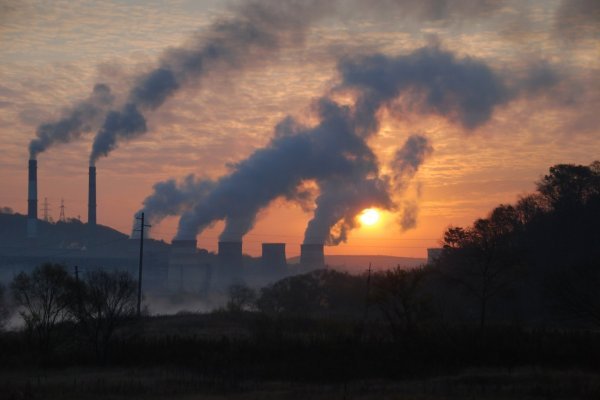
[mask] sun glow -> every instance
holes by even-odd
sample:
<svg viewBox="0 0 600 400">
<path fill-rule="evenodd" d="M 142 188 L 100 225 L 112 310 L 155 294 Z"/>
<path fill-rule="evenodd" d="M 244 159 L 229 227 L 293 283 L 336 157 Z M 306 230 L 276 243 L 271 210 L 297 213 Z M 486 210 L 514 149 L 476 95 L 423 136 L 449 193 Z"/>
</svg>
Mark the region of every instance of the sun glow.
<svg viewBox="0 0 600 400">
<path fill-rule="evenodd" d="M 358 218 L 362 225 L 371 226 L 375 224 L 379 221 L 380 217 L 378 210 L 373 208 L 369 208 L 362 211 Z"/>
</svg>

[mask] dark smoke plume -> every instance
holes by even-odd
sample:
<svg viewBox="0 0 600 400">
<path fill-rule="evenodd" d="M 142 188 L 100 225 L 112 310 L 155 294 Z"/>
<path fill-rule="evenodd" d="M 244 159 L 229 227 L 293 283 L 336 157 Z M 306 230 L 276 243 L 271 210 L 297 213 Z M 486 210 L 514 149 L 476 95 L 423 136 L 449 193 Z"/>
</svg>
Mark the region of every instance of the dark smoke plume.
<svg viewBox="0 0 600 400">
<path fill-rule="evenodd" d="M 316 102 L 319 121 L 314 127 L 304 127 L 289 117 L 277 126 L 274 139 L 264 148 L 257 150 L 245 160 L 235 165 L 231 173 L 219 179 L 208 195 L 194 202 L 194 207 L 182 214 L 176 239 L 191 239 L 216 220 L 226 220 L 226 227 L 221 236 L 222 240 L 238 241 L 252 228 L 258 212 L 272 201 L 282 196 L 293 200 L 298 194 L 298 187 L 305 181 L 315 181 L 319 188 L 315 211 L 305 234 L 305 243 L 326 243 L 335 244 L 346 239 L 348 231 L 355 226 L 354 218 L 362 209 L 373 206 L 388 210 L 396 207 L 392 200 L 395 189 L 403 190 L 432 149 L 426 138 L 416 135 L 411 136 L 396 155 L 392 167 L 394 174 L 391 178 L 380 175 L 378 161 L 366 141 L 379 130 L 378 112 L 381 108 L 393 106 L 395 101 L 400 97 L 417 105 L 416 111 L 441 115 L 469 129 L 479 127 L 490 119 L 495 108 L 514 97 L 513 89 L 509 89 L 503 79 L 482 62 L 469 58 L 458 59 L 453 54 L 434 47 L 427 47 L 399 57 L 374 56 L 347 59 L 339 64 L 342 81 L 336 90 L 352 90 L 356 97 L 354 107 L 341 105 L 326 97 Z"/>
<path fill-rule="evenodd" d="M 207 33 L 194 40 L 187 46 L 170 49 L 164 53 L 157 68 L 140 77 L 131 89 L 125 106 L 119 111 L 113 111 L 107 116 L 104 124 L 95 137 L 90 158 L 91 165 L 101 156 L 105 156 L 118 145 L 119 140 L 128 140 L 146 132 L 147 128 L 143 113 L 157 109 L 170 97 L 174 95 L 179 89 L 198 82 L 208 73 L 218 71 L 241 70 L 250 65 L 272 58 L 275 52 L 285 46 L 301 42 L 306 30 L 314 20 L 326 14 L 333 7 L 333 3 L 314 0 L 302 1 L 291 1 L 264 0 L 243 2 L 235 11 L 235 15 L 231 18 L 214 24 Z"/>
<path fill-rule="evenodd" d="M 89 132 L 98 128 L 106 111 L 114 101 L 109 87 L 104 84 L 96 84 L 92 93 L 87 99 L 83 100 L 76 104 L 58 121 L 51 123 L 46 123 L 39 126 L 36 133 L 37 137 L 29 143 L 30 158 L 35 159 L 37 155 L 57 143 L 66 143 L 81 136 L 82 133 Z"/>
<path fill-rule="evenodd" d="M 354 134 L 350 108 L 337 104 L 323 97 L 316 105 L 320 120 L 319 124 L 311 128 L 300 125 L 291 118 L 287 118 L 277 126 L 275 136 L 267 147 L 256 151 L 245 160 L 235 165 L 232 172 L 218 180 L 214 189 L 206 199 L 198 203 L 188 212 L 184 213 L 180 221 L 177 239 L 193 238 L 213 221 L 226 219 L 226 226 L 220 240 L 237 241 L 253 227 L 257 213 L 275 199 L 282 196 L 292 199 L 306 194 L 298 191 L 299 184 L 307 180 L 324 180 L 329 177 L 377 175 L 377 161 L 364 139 Z"/>
<path fill-rule="evenodd" d="M 143 208 L 136 213 L 136 218 L 141 212 L 145 212 L 145 220 L 151 225 L 157 225 L 165 218 L 171 216 L 177 216 L 188 210 L 195 204 L 203 201 L 215 185 L 213 181 L 208 179 L 199 179 L 191 174 L 184 178 L 181 182 L 177 182 L 173 179 L 156 183 L 153 187 L 153 194 L 147 197 L 143 202 Z M 136 229 L 139 224 L 134 217 L 132 237 L 137 237 Z"/>
<path fill-rule="evenodd" d="M 397 197 L 403 195 L 419 168 L 424 162 L 426 158 L 430 157 L 433 152 L 433 148 L 428 139 L 424 135 L 414 134 L 409 137 L 401 148 L 397 150 L 390 166 L 392 170 L 394 193 Z M 403 231 L 416 227 L 419 208 L 419 200 L 421 192 L 420 185 L 417 185 L 417 193 L 416 198 L 403 201 L 399 211 L 400 212 L 399 225 Z"/>
<path fill-rule="evenodd" d="M 364 122 L 376 126 L 377 120 L 367 120 L 377 115 L 372 110 L 378 108 L 403 94 L 409 95 L 409 101 L 418 112 L 441 115 L 452 121 L 459 123 L 466 129 L 473 129 L 483 124 L 489 120 L 495 108 L 511 99 L 510 92 L 503 79 L 490 68 L 487 64 L 469 57 L 458 59 L 451 53 L 434 46 L 419 49 L 410 54 L 397 57 L 390 57 L 381 54 L 363 57 L 350 58 L 341 62 L 339 66 L 344 86 L 359 88 L 362 93 L 357 104 L 357 108 L 365 111 Z"/>
<path fill-rule="evenodd" d="M 316 201 L 316 207 L 313 218 L 309 222 L 305 232 L 304 244 L 323 244 L 336 245 L 347 240 L 348 233 L 357 226 L 356 217 L 364 209 L 374 207 L 390 210 L 394 208 L 390 192 L 389 184 L 385 178 L 359 176 L 353 179 L 346 177 L 322 181 L 319 185 L 320 193 Z"/>
<path fill-rule="evenodd" d="M 433 148 L 428 139 L 424 135 L 414 134 L 409 137 L 401 148 L 397 150 L 390 166 L 393 172 L 393 178 L 395 191 L 400 194 L 406 189 L 406 185 L 416 173 L 419 167 L 433 152 Z"/>
</svg>

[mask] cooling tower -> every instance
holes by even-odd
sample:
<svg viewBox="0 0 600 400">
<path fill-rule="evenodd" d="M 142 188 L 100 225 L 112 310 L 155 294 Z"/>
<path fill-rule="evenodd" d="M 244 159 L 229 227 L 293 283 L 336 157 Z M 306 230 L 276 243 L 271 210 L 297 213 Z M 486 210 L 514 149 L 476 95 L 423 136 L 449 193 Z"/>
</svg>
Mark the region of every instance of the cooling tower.
<svg viewBox="0 0 600 400">
<path fill-rule="evenodd" d="M 218 244 L 218 253 L 219 261 L 221 268 L 234 269 L 240 269 L 243 263 L 242 250 L 242 242 L 230 242 L 220 241 Z"/>
<path fill-rule="evenodd" d="M 287 266 L 285 251 L 285 243 L 262 243 L 262 265 L 265 267 L 281 269 Z"/>
<path fill-rule="evenodd" d="M 29 160 L 28 171 L 28 209 L 27 232 L 27 237 L 32 239 L 37 237 L 37 161 L 32 159 L 33 160 Z"/>
<path fill-rule="evenodd" d="M 89 170 L 89 179 L 88 202 L 88 225 L 93 228 L 96 224 L 96 167 L 90 165 Z"/>
<path fill-rule="evenodd" d="M 325 265 L 324 252 L 324 244 L 302 244 L 301 247 L 300 263 L 305 266 L 309 266 L 315 268 L 320 268 Z"/>
<path fill-rule="evenodd" d="M 196 248 L 196 240 L 174 240 L 172 241 L 167 274 L 167 286 L 170 292 L 182 292 L 206 294 L 210 283 L 210 264 L 206 262 Z"/>
</svg>

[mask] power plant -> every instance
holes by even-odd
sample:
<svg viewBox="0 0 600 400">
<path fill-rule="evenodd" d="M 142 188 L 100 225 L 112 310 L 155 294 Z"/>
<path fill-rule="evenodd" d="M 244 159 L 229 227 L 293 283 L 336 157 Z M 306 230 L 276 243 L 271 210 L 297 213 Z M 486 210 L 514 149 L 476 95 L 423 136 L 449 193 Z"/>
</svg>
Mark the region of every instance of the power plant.
<svg viewBox="0 0 600 400">
<path fill-rule="evenodd" d="M 324 249 L 324 244 L 302 244 L 301 247 L 300 264 L 315 268 L 321 268 L 325 266 Z"/>
<path fill-rule="evenodd" d="M 212 270 L 210 259 L 207 252 L 198 250 L 196 240 L 174 240 L 171 244 L 167 275 L 167 284 L 169 292 L 183 292 L 205 294 L 208 292 L 210 285 Z"/>
<path fill-rule="evenodd" d="M 289 275 L 325 267 L 323 244 L 301 244 L 300 263 L 289 263 L 286 255 L 286 242 L 262 243 L 262 253 L 260 257 L 252 257 L 243 254 L 243 241 L 218 241 L 218 252 L 213 253 L 197 247 L 196 239 L 182 240 L 173 240 L 171 244 L 151 239 L 145 239 L 144 291 L 157 293 L 191 293 L 205 295 L 212 290 L 222 290 L 235 283 L 265 284 Z M 97 174 L 95 166 L 89 166 L 87 224 L 83 224 L 76 220 L 67 220 L 63 214 L 57 223 L 38 219 L 37 160 L 30 158 L 28 166 L 28 212 L 26 218 L 17 214 L 10 217 L 14 221 L 23 221 L 24 237 L 15 237 L 11 245 L 0 251 L 0 279 L 8 278 L 21 270 L 27 270 L 46 262 L 55 262 L 70 266 L 77 265 L 81 272 L 96 268 L 103 268 L 124 270 L 136 275 L 139 252 L 138 240 L 97 223 Z"/>
<path fill-rule="evenodd" d="M 287 267 L 287 261 L 285 251 L 285 243 L 262 243 L 262 256 L 261 258 L 263 267 L 281 269 Z"/>
<path fill-rule="evenodd" d="M 90 229 L 96 226 L 96 166 L 89 166 L 89 178 L 88 201 L 88 222 Z"/>
<path fill-rule="evenodd" d="M 38 202 L 37 197 L 37 160 L 30 158 L 28 166 L 28 208 L 27 231 L 27 237 L 30 239 L 35 239 L 37 235 L 37 206 Z"/>
</svg>

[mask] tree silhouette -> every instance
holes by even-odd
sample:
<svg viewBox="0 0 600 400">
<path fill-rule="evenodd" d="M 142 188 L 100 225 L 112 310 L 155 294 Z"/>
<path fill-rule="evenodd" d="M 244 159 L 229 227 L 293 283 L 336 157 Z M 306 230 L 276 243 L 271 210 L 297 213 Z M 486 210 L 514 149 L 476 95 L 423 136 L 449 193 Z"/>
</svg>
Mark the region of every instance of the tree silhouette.
<svg viewBox="0 0 600 400">
<path fill-rule="evenodd" d="M 84 333 L 93 345 L 97 356 L 106 359 L 110 340 L 118 326 L 127 318 L 135 315 L 137 296 L 136 298 L 137 283 L 129 273 L 119 271 L 109 272 L 101 270 L 95 270 L 86 274 L 84 279 L 71 287 L 69 307 L 71 314 L 75 316 Z"/>
<path fill-rule="evenodd" d="M 6 298 L 5 297 L 5 289 L 4 285 L 0 284 L 0 331 L 4 328 L 6 321 L 10 313 Z"/>
<path fill-rule="evenodd" d="M 16 305 L 21 308 L 20 314 L 24 320 L 28 331 L 35 337 L 43 354 L 50 350 L 52 333 L 58 323 L 68 318 L 69 292 L 70 283 L 72 279 L 62 265 L 48 263 L 34 269 L 31 274 L 22 272 L 15 277 L 10 286 Z"/>
<path fill-rule="evenodd" d="M 413 270 L 405 270 L 398 266 L 398 267 L 375 275 L 373 281 L 373 289 L 372 300 L 378 307 L 384 316 L 393 335 L 398 336 L 405 332 L 411 333 L 415 331 L 418 323 L 431 313 L 431 307 L 428 297 L 423 293 L 422 286 L 428 271 L 422 268 Z"/>
<path fill-rule="evenodd" d="M 438 271 L 447 281 L 455 283 L 463 287 L 467 295 L 477 300 L 479 311 L 479 325 L 482 330 L 485 326 L 489 303 L 496 297 L 510 289 L 518 276 L 518 270 L 521 264 L 521 256 L 518 244 L 518 236 L 522 229 L 522 225 L 517 217 L 517 210 L 511 206 L 501 205 L 492 211 L 488 218 L 476 220 L 471 228 L 451 227 L 445 232 L 443 241 L 444 251 L 438 261 Z"/>
</svg>

